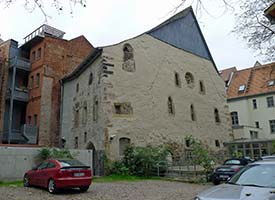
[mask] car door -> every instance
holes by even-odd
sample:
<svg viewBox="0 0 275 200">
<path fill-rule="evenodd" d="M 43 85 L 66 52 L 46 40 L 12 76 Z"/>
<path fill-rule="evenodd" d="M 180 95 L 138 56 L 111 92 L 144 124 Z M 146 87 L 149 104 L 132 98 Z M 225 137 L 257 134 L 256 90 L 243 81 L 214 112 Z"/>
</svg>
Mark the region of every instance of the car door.
<svg viewBox="0 0 275 200">
<path fill-rule="evenodd" d="M 56 165 L 53 161 L 49 161 L 46 168 L 44 169 L 43 170 L 41 176 L 41 186 L 46 187 L 47 187 L 48 183 L 48 181 L 51 177 L 52 178 L 54 179 L 56 172 L 57 174 L 58 168 L 57 170 Z"/>
<path fill-rule="evenodd" d="M 37 185 L 44 187 L 46 187 L 43 184 L 43 180 L 45 177 L 45 171 L 47 167 L 48 163 L 48 161 L 45 161 L 41 163 L 38 167 L 35 174 L 35 177 Z"/>
</svg>

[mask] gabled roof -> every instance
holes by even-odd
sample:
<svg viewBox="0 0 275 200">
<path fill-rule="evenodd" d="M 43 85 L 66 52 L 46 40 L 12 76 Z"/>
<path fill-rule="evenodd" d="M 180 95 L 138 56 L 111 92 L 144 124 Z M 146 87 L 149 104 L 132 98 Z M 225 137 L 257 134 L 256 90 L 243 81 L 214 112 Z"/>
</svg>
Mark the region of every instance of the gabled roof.
<svg viewBox="0 0 275 200">
<path fill-rule="evenodd" d="M 227 90 L 227 99 L 229 100 L 239 98 L 248 97 L 266 94 L 271 93 L 275 93 L 275 62 L 274 62 L 272 63 L 271 63 L 242 70 L 234 72 L 234 73 L 229 86 Z M 243 91 L 239 91 L 239 87 L 242 85 L 245 85 L 245 90 Z M 272 81 L 274 81 L 273 85 Z"/>
<path fill-rule="evenodd" d="M 175 15 L 170 18 L 156 27 L 150 30 L 146 33 L 157 39 L 183 50 L 212 61 L 215 67 L 217 72 L 218 72 L 211 54 L 205 40 L 198 23 L 194 13 L 192 7 L 189 7 Z"/>
</svg>

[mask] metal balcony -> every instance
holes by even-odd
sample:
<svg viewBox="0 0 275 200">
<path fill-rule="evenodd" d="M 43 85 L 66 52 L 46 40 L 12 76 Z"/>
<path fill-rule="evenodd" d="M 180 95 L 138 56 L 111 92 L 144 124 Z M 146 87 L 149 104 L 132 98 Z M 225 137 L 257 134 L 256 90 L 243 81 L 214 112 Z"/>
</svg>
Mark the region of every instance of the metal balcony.
<svg viewBox="0 0 275 200">
<path fill-rule="evenodd" d="M 13 68 L 14 66 L 19 69 L 27 71 L 30 71 L 31 69 L 31 65 L 29 61 L 30 60 L 25 59 L 21 57 L 16 57 L 18 56 L 11 58 L 10 61 L 10 68 Z"/>
<path fill-rule="evenodd" d="M 28 88 L 27 90 L 24 86 L 24 90 L 23 88 L 17 88 L 17 86 L 14 90 L 13 95 L 13 100 L 25 102 L 28 102 L 29 98 L 29 97 Z M 9 88 L 6 93 L 6 99 L 10 99 L 12 94 L 11 89 L 12 88 Z"/>
</svg>

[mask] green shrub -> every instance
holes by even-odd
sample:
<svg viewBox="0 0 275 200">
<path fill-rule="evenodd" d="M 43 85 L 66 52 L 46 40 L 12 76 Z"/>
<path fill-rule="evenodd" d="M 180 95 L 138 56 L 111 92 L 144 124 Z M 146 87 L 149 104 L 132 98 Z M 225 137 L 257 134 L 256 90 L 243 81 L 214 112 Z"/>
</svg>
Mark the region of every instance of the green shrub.
<svg viewBox="0 0 275 200">
<path fill-rule="evenodd" d="M 74 158 L 74 154 L 73 156 L 68 149 L 59 149 L 55 148 L 49 149 L 51 148 L 42 148 L 39 152 L 37 156 L 37 161 L 40 162 L 44 160 L 53 158 L 54 159 L 61 159 L 59 158 L 68 159 L 72 159 Z"/>
</svg>

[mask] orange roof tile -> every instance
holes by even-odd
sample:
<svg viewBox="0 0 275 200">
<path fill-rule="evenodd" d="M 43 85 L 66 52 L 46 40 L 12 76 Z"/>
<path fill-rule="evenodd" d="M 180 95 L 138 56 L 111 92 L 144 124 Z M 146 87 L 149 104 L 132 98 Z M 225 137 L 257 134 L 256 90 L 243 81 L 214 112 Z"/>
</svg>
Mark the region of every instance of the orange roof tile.
<svg viewBox="0 0 275 200">
<path fill-rule="evenodd" d="M 271 86 L 267 85 L 269 80 L 274 80 L 275 82 L 275 62 L 274 62 L 272 63 L 271 63 L 242 70 L 241 70 L 234 72 L 232 79 L 229 86 L 227 90 L 227 98 L 229 99 L 241 97 L 250 96 L 267 93 L 271 92 L 275 92 L 275 83 Z M 245 90 L 243 91 L 239 91 L 239 87 L 242 85 L 245 85 Z"/>
</svg>

